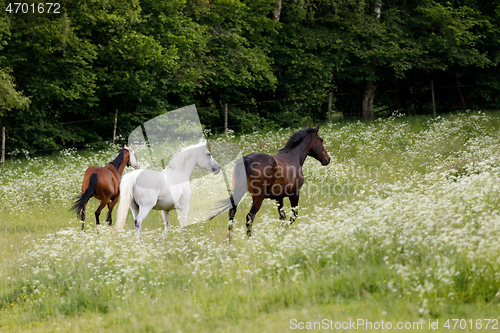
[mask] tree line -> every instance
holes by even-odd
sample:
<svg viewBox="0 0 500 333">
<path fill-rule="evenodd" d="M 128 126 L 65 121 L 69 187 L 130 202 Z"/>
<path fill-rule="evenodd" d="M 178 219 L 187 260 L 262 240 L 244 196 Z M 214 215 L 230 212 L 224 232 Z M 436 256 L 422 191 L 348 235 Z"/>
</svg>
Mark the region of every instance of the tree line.
<svg viewBox="0 0 500 333">
<path fill-rule="evenodd" d="M 437 102 L 442 108 L 477 107 L 499 108 L 500 104 L 500 73 L 497 65 L 500 59 L 500 1 L 461 0 L 457 1 L 423 0 L 408 1 L 368 0 L 99 0 L 59 1 L 59 13 L 38 11 L 41 1 L 27 1 L 28 7 L 16 6 L 16 2 L 0 0 L 0 124 L 8 128 L 8 152 L 17 149 L 44 149 L 109 139 L 117 109 L 119 113 L 118 134 L 126 135 L 139 124 L 157 114 L 193 103 L 202 107 L 199 112 L 202 123 L 214 132 L 220 132 L 224 124 L 223 105 L 230 104 L 229 123 L 238 133 L 257 129 L 295 126 L 303 122 L 326 121 L 328 94 L 333 96 L 333 109 L 349 117 L 372 119 L 377 110 L 396 111 L 403 114 L 430 113 L 430 84 L 454 87 Z"/>
</svg>

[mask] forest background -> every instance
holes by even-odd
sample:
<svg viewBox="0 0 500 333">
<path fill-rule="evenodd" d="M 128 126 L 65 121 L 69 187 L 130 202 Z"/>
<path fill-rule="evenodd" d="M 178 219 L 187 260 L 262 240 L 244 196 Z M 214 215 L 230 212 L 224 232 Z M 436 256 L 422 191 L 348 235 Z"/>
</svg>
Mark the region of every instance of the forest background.
<svg viewBox="0 0 500 333">
<path fill-rule="evenodd" d="M 214 134 L 224 129 L 224 104 L 229 104 L 229 126 L 238 133 L 297 126 L 328 119 L 328 95 L 332 96 L 332 109 L 346 118 L 363 118 L 369 120 L 384 113 L 417 114 L 432 113 L 431 82 L 435 88 L 438 113 L 462 108 L 500 109 L 500 1 L 462 0 L 458 1 L 270 0 L 99 0 L 59 1 L 59 13 L 47 13 L 47 3 L 27 0 L 28 7 L 17 6 L 13 1 L 0 0 L 0 125 L 6 127 L 8 154 L 21 150 L 46 151 L 72 145 L 83 145 L 111 139 L 115 116 L 118 109 L 118 135 L 126 136 L 136 126 L 158 114 L 190 104 L 197 104 L 202 124 Z"/>
</svg>

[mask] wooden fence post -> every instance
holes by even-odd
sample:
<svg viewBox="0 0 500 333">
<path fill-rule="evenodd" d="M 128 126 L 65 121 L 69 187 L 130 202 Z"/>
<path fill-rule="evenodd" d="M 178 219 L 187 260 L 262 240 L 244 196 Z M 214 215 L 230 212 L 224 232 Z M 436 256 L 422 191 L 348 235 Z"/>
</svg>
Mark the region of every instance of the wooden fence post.
<svg viewBox="0 0 500 333">
<path fill-rule="evenodd" d="M 116 109 L 115 114 L 114 126 L 113 135 L 113 139 L 112 143 L 115 144 L 116 131 L 117 127 L 117 121 L 118 113 L 118 109 Z"/>
<path fill-rule="evenodd" d="M 431 81 L 431 85 L 432 97 L 433 113 L 433 116 L 436 117 L 435 99 L 434 91 L 434 87 L 433 82 L 435 81 Z"/>
<path fill-rule="evenodd" d="M 3 126 L 2 131 L 2 145 L 1 158 L 1 162 L 4 167 L 5 161 L 5 143 L 6 139 L 5 130 L 6 132 L 5 126 Z"/>
<path fill-rule="evenodd" d="M 225 103 L 224 121 L 224 132 L 225 136 L 227 136 L 228 128 L 228 103 Z"/>
<path fill-rule="evenodd" d="M 331 115 L 332 99 L 332 93 L 331 91 L 328 95 L 328 120 L 331 124 Z"/>
</svg>

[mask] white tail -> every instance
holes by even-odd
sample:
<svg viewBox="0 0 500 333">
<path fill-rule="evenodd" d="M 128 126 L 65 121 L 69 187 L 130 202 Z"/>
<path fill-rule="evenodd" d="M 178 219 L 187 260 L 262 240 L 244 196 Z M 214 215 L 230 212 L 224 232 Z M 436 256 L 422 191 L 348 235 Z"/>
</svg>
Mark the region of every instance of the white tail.
<svg viewBox="0 0 500 333">
<path fill-rule="evenodd" d="M 133 199 L 133 193 L 136 181 L 138 175 L 142 170 L 138 172 L 132 172 L 127 174 L 122 177 L 120 185 L 120 201 L 118 209 L 118 213 L 116 227 L 119 230 L 124 230 L 125 223 L 130 205 Z"/>
<path fill-rule="evenodd" d="M 251 165 L 251 161 L 246 157 L 242 157 L 237 160 L 233 173 L 232 179 L 233 185 L 233 189 L 230 198 L 224 199 L 217 201 L 216 205 L 218 205 L 214 208 L 215 212 L 209 217 L 210 220 L 221 214 L 226 211 L 232 208 L 236 208 L 239 203 L 248 190 L 247 179 L 247 173 L 246 166 Z"/>
</svg>

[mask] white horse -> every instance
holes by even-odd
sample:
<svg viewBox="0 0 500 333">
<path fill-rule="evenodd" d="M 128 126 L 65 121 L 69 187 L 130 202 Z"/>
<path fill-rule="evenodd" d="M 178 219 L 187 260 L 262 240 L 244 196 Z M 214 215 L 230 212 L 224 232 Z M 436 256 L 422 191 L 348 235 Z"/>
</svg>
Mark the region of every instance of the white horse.
<svg viewBox="0 0 500 333">
<path fill-rule="evenodd" d="M 182 228 L 185 228 L 191 194 L 189 179 L 196 165 L 217 174 L 221 169 L 220 165 L 215 161 L 206 147 L 206 142 L 187 147 L 173 156 L 168 166 L 161 172 L 146 169 L 134 171 L 123 176 L 120 186 L 121 195 L 116 226 L 119 230 L 123 229 L 129 208 L 131 209 L 134 219 L 136 231 L 140 234 L 142 229 L 142 223 L 152 209 L 161 210 L 165 225 L 165 232 L 170 229 L 170 222 L 169 211 L 175 209 L 180 210 L 180 221 Z"/>
</svg>

